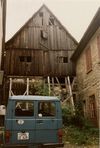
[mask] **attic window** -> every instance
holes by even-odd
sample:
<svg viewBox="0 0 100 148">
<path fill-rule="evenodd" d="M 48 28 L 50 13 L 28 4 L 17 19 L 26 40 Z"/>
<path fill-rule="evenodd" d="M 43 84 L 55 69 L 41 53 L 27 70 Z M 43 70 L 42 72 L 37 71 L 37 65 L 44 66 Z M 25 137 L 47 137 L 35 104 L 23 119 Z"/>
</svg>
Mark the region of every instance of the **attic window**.
<svg viewBox="0 0 100 148">
<path fill-rule="evenodd" d="M 41 17 L 43 17 L 43 12 L 40 12 L 39 15 Z"/>
<path fill-rule="evenodd" d="M 68 63 L 68 57 L 66 57 L 60 56 L 62 57 L 57 57 L 57 62 L 60 63 Z"/>
<path fill-rule="evenodd" d="M 48 36 L 48 33 L 46 31 L 42 30 L 41 31 L 41 37 L 46 40 L 47 40 Z"/>
<path fill-rule="evenodd" d="M 49 25 L 54 25 L 54 17 L 50 16 L 49 21 Z"/>
</svg>

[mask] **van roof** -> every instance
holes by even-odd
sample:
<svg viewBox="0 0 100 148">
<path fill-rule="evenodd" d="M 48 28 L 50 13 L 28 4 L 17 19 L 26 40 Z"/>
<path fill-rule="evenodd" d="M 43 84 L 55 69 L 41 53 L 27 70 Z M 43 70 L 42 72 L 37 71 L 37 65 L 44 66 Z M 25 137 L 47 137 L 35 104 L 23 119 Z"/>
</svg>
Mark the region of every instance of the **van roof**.
<svg viewBox="0 0 100 148">
<path fill-rule="evenodd" d="M 61 100 L 57 98 L 59 97 L 51 96 L 40 96 L 26 95 L 27 96 L 22 95 L 19 95 L 15 96 L 10 96 L 9 99 L 12 100 L 54 100 L 59 101 Z"/>
</svg>

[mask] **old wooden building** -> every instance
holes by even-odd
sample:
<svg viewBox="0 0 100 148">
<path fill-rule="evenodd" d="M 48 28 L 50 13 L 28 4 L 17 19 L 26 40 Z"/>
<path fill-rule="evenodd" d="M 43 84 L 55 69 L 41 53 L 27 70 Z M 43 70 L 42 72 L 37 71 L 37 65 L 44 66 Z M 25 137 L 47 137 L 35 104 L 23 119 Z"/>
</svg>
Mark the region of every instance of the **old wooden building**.
<svg viewBox="0 0 100 148">
<path fill-rule="evenodd" d="M 8 98 L 8 93 L 12 95 L 12 91 L 10 90 L 11 86 L 13 87 L 13 91 L 15 95 L 18 94 L 22 94 L 25 92 L 26 86 L 23 85 L 27 83 L 25 79 L 28 78 L 33 82 L 32 79 L 35 79 L 35 77 L 41 77 L 46 84 L 48 81 L 49 87 L 49 96 L 50 94 L 50 84 L 52 80 L 53 91 L 54 89 L 54 83 L 64 83 L 65 86 L 67 76 L 71 77 L 71 83 L 75 74 L 75 70 L 70 58 L 72 54 L 75 50 L 77 46 L 77 42 L 65 28 L 49 9 L 48 10 L 47 6 L 43 5 L 18 31 L 11 39 L 6 42 L 6 52 L 4 68 L 5 72 L 4 93 L 3 101 L 2 102 L 6 103 Z M 14 83 L 9 86 L 9 78 L 15 78 L 15 79 Z M 24 80 L 24 83 L 22 79 L 19 84 L 19 79 L 16 84 L 16 78 L 24 79 Z"/>
<path fill-rule="evenodd" d="M 68 75 L 72 76 L 76 73 L 74 73 L 74 68 L 72 67 L 72 63 L 70 62 L 70 58 L 72 54 L 75 50 L 77 46 L 77 42 L 54 15 L 44 4 L 23 26 L 22 27 L 6 44 L 6 50 L 5 69 L 5 73 L 6 75 L 15 76 L 51 76 L 63 77 Z"/>
<path fill-rule="evenodd" d="M 100 107 L 99 109 L 100 93 L 100 7 L 97 12 L 89 26 L 82 38 L 77 48 L 72 57 L 72 60 L 75 64 L 76 62 L 76 75 L 78 84 L 78 88 L 79 100 L 80 98 L 83 102 L 84 115 L 90 119 L 95 125 L 99 125 L 99 113 Z"/>
</svg>

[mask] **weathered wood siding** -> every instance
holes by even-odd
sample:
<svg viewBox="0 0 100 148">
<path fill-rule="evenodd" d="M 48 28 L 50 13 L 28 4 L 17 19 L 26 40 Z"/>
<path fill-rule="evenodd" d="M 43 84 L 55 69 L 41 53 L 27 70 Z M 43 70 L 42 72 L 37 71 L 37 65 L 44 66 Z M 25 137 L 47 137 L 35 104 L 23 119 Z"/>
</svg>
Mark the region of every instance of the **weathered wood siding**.
<svg viewBox="0 0 100 148">
<path fill-rule="evenodd" d="M 70 62 L 70 57 L 76 48 L 77 44 L 77 43 L 74 39 L 65 29 L 61 24 L 48 9 L 44 6 L 17 32 L 13 38 L 6 43 L 6 57 L 5 70 L 7 75 L 52 75 L 56 76 L 67 75 L 72 75 L 72 66 Z M 31 56 L 31 62 L 20 62 L 18 57 L 23 55 L 26 56 Z M 68 58 L 68 63 L 66 60 L 64 63 L 63 59 L 60 62 L 56 59 L 59 58 Z"/>
<path fill-rule="evenodd" d="M 56 49 L 60 50 L 63 49 L 75 49 L 76 47 L 74 41 L 70 38 L 69 37 L 65 31 L 57 26 L 46 26 L 46 31 L 44 31 L 42 26 L 32 26 L 34 27 L 29 27 L 23 28 L 23 29 L 17 36 L 16 34 L 16 38 L 13 39 L 7 46 L 7 48 L 11 47 L 16 48 L 24 48 L 41 49 L 47 49 L 51 50 Z M 43 39 L 41 36 L 41 32 L 42 30 L 47 33 L 47 39 Z"/>
</svg>

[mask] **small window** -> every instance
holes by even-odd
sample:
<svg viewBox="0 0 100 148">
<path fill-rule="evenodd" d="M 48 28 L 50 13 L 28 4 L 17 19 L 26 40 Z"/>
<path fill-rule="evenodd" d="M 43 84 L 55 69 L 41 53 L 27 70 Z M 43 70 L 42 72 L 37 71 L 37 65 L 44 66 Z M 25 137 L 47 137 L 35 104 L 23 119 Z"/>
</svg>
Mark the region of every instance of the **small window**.
<svg viewBox="0 0 100 148">
<path fill-rule="evenodd" d="M 92 69 L 92 61 L 91 52 L 91 48 L 89 46 L 86 50 L 85 54 L 86 58 L 86 68 L 88 74 Z"/>
<path fill-rule="evenodd" d="M 27 56 L 27 62 L 31 62 L 32 60 L 31 56 Z"/>
<path fill-rule="evenodd" d="M 57 57 L 57 62 L 60 63 L 68 63 L 68 57 Z"/>
<path fill-rule="evenodd" d="M 96 116 L 96 108 L 95 99 L 95 95 L 91 95 L 93 96 L 89 96 L 89 108 L 90 118 L 96 118 L 97 114 Z"/>
<path fill-rule="evenodd" d="M 68 57 L 63 57 L 63 63 L 68 63 Z"/>
<path fill-rule="evenodd" d="M 24 56 L 20 56 L 20 58 L 19 56 L 20 62 L 25 62 L 25 57 Z"/>
<path fill-rule="evenodd" d="M 19 57 L 20 61 L 21 62 L 31 62 L 32 60 L 31 56 L 21 56 Z"/>
<path fill-rule="evenodd" d="M 38 116 L 40 117 L 44 117 L 48 116 L 52 117 L 56 115 L 56 110 L 55 103 L 51 102 L 40 102 L 38 105 Z"/>
<path fill-rule="evenodd" d="M 34 107 L 33 102 L 27 101 L 17 101 L 16 104 L 15 112 L 15 116 L 33 116 L 34 114 Z"/>
</svg>

